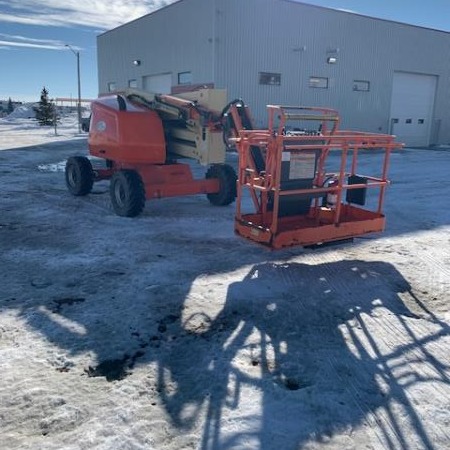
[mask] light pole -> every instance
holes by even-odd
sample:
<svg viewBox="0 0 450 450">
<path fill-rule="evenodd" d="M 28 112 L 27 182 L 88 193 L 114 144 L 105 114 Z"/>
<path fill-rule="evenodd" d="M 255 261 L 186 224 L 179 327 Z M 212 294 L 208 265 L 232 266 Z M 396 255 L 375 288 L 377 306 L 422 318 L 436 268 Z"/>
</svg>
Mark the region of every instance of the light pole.
<svg viewBox="0 0 450 450">
<path fill-rule="evenodd" d="M 78 132 L 81 133 L 81 90 L 80 69 L 80 53 L 79 51 L 75 51 L 69 44 L 65 44 L 65 46 L 69 48 L 74 54 L 76 56 L 77 62 L 77 72 L 78 94 L 78 102 L 77 106 L 78 122 Z"/>
</svg>

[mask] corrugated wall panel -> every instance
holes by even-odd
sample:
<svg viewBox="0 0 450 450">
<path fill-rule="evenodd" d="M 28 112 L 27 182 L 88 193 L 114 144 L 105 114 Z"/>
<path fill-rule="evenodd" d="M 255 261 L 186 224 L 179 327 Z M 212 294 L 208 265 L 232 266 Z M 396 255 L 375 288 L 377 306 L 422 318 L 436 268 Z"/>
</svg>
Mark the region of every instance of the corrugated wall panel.
<svg viewBox="0 0 450 450">
<path fill-rule="evenodd" d="M 449 64 L 450 34 L 391 22 L 284 0 L 216 0 L 216 34 L 217 38 L 216 61 L 216 78 L 218 85 L 229 89 L 229 97 L 243 97 L 251 106 L 258 125 L 264 125 L 266 120 L 265 105 L 269 103 L 297 105 L 330 106 L 339 110 L 345 127 L 383 132 L 389 132 L 390 103 L 394 70 L 431 74 L 439 77 L 434 118 L 441 121 L 441 142 L 450 142 L 450 121 L 450 112 L 447 105 L 450 86 L 450 69 Z M 259 85 L 258 76 L 260 71 L 281 73 L 281 86 Z M 328 77 L 328 89 L 309 88 L 309 76 Z M 370 90 L 366 92 L 353 90 L 354 80 L 361 80 L 370 82 Z M 327 56 L 336 56 L 337 64 L 327 64 Z"/>
<path fill-rule="evenodd" d="M 153 74 L 172 73 L 175 85 L 177 72 L 192 71 L 194 83 L 215 82 L 217 87 L 227 88 L 229 98 L 241 97 L 249 103 L 260 127 L 266 124 L 266 103 L 295 105 L 328 106 L 339 110 L 345 127 L 372 131 L 389 132 L 390 107 L 394 72 L 401 71 L 438 76 L 438 81 L 433 121 L 440 124 L 437 142 L 450 144 L 450 34 L 300 3 L 290 0 L 182 0 L 159 11 L 99 36 L 98 40 L 99 84 L 100 91 L 105 91 L 109 80 L 123 87 L 131 79 Z M 281 73 L 281 86 L 259 84 L 259 72 Z M 328 89 L 311 88 L 308 83 L 311 76 L 328 78 Z M 354 80 L 369 81 L 369 92 L 353 90 Z M 337 57 L 337 64 L 327 64 L 327 56 Z M 132 66 L 133 59 L 141 59 L 141 66 Z"/>
<path fill-rule="evenodd" d="M 142 87 L 142 78 L 149 75 L 168 73 L 173 73 L 173 85 L 177 84 L 177 73 L 188 71 L 192 72 L 192 83 L 205 83 L 213 81 L 213 4 L 208 0 L 182 0 L 163 9 L 100 35 L 97 40 L 98 56 L 99 92 L 107 92 L 108 82 L 115 82 L 118 89 L 127 87 L 129 79 L 137 79 L 138 87 Z M 140 60 L 141 64 L 137 66 L 133 66 L 133 60 Z"/>
</svg>

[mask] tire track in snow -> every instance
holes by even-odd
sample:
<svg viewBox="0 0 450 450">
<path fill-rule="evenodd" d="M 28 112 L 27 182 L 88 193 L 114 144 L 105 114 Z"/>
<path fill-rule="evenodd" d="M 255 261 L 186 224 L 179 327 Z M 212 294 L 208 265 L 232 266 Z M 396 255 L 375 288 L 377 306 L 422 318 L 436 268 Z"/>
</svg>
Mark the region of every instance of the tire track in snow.
<svg viewBox="0 0 450 450">
<path fill-rule="evenodd" d="M 343 261 L 342 256 L 335 252 L 329 252 L 325 253 L 320 251 L 317 253 L 308 254 L 305 262 L 310 265 L 312 271 L 317 271 L 320 267 L 319 280 L 315 278 L 306 281 L 308 283 L 305 287 L 305 280 L 299 278 L 300 275 L 306 275 L 307 271 L 296 269 L 295 263 L 286 269 L 274 273 L 279 275 L 280 281 L 290 287 L 302 287 L 302 293 L 306 293 L 307 295 L 325 293 L 326 288 L 331 288 L 331 291 L 340 297 L 347 294 L 351 291 L 351 283 L 346 282 L 339 274 L 341 267 L 338 263 Z M 345 379 L 340 373 L 339 366 L 339 362 L 334 356 L 330 355 L 327 362 L 330 366 L 332 371 L 339 380 L 353 403 L 361 413 L 362 420 L 370 425 L 370 432 L 375 434 L 375 437 L 384 449 L 387 439 L 392 441 L 394 435 L 396 441 L 395 446 L 404 441 L 392 425 L 391 421 L 384 420 L 378 417 L 371 409 L 371 405 L 362 400 L 359 393 L 363 392 L 366 387 L 359 377 L 357 382 L 351 378 Z M 323 320 L 327 320 L 329 327 L 333 327 L 337 324 L 327 317 L 323 317 Z M 314 284 L 318 281 L 325 283 L 319 291 Z M 317 305 L 318 308 L 328 309 L 329 305 L 324 303 L 323 305 Z M 372 377 L 371 373 L 366 371 L 367 375 L 362 378 Z M 360 367 L 352 367 L 355 369 L 360 372 Z M 301 295 L 296 299 L 301 303 Z M 306 305 L 302 304 L 304 310 L 306 310 Z M 320 295 L 321 301 L 324 297 Z"/>
<path fill-rule="evenodd" d="M 421 347 L 419 348 L 417 342 L 417 335 L 423 336 L 423 340 L 429 337 L 432 343 L 434 335 L 430 335 L 430 322 L 422 319 L 415 319 L 414 324 L 414 331 L 410 330 L 408 322 L 402 315 L 394 311 L 393 315 L 388 315 L 384 314 L 379 321 L 375 315 L 374 323 L 381 332 L 374 331 L 365 333 L 366 337 L 372 335 L 377 336 L 377 342 L 373 343 L 372 347 L 378 343 L 384 343 L 387 348 L 396 352 L 398 348 L 406 350 L 416 357 L 420 363 L 416 370 L 415 374 L 416 378 L 425 380 L 429 379 L 429 369 L 439 376 L 443 382 L 448 382 L 448 370 L 443 373 L 436 366 L 431 364 L 429 360 L 437 360 L 443 365 L 449 361 L 447 353 L 444 345 L 439 345 L 437 352 L 435 348 L 433 354 Z M 447 399 L 449 394 L 440 383 L 433 383 L 433 395 L 436 399 L 440 396 Z M 338 281 L 334 286 L 339 286 L 338 292 L 351 292 L 351 284 L 345 282 L 345 277 L 340 277 L 337 273 Z M 437 333 L 437 339 L 444 337 L 447 333 L 443 330 L 441 325 L 441 329 Z M 332 276 L 335 272 L 330 264 L 326 266 L 328 273 Z M 448 438 L 447 432 L 437 428 L 437 435 L 444 435 Z M 392 378 L 396 379 L 388 364 L 386 364 L 387 371 L 392 374 Z M 410 361 L 404 360 L 403 366 L 407 367 Z M 363 325 L 364 323 L 360 316 L 359 324 Z M 390 355 L 386 354 L 382 359 L 386 358 Z M 369 317 L 373 318 L 373 314 L 369 314 Z M 443 331 L 444 331 L 444 336 L 440 336 Z M 400 352 L 398 357 L 402 357 Z M 391 320 L 395 318 L 400 320 Z M 433 321 L 435 325 L 439 324 Z M 385 361 L 388 363 L 389 359 Z"/>
<path fill-rule="evenodd" d="M 356 335 L 360 334 L 362 329 L 365 337 L 369 339 L 369 345 L 371 350 L 376 352 L 378 361 L 382 368 L 380 372 L 384 382 L 388 385 L 389 391 L 393 390 L 394 400 L 398 400 L 400 404 L 408 404 L 411 411 L 419 420 L 420 425 L 424 423 L 425 417 L 417 412 L 413 405 L 420 402 L 416 394 L 410 393 L 408 388 L 418 385 L 422 381 L 424 386 L 429 381 L 433 381 L 433 387 L 427 390 L 427 397 L 436 398 L 435 404 L 441 399 L 449 398 L 449 391 L 444 388 L 442 383 L 448 383 L 448 375 L 440 371 L 436 366 L 432 365 L 429 361 L 438 359 L 435 355 L 431 355 L 421 347 L 414 343 L 414 337 L 408 340 L 405 335 L 406 324 L 403 328 L 393 325 L 398 321 L 388 320 L 397 316 L 389 315 L 380 319 L 371 317 L 365 320 L 361 317 L 357 318 L 359 326 L 355 331 Z M 450 438 L 447 431 L 433 422 L 428 422 L 427 429 L 432 428 L 434 436 L 445 436 L 446 440 Z M 356 391 L 365 387 L 359 382 L 355 387 Z M 396 340 L 386 338 L 390 336 L 395 336 Z M 390 348 L 394 349 L 390 354 L 386 351 Z M 397 374 L 398 371 L 402 372 L 406 370 L 409 372 Z M 436 374 L 441 380 L 435 379 Z M 360 344 L 363 340 L 357 338 Z M 394 396 L 396 391 L 400 395 Z M 376 329 L 372 330 L 375 324 Z M 402 443 L 402 448 L 406 448 Z M 430 372 L 434 372 L 433 376 Z"/>
<path fill-rule="evenodd" d="M 362 364 L 356 368 L 360 374 L 356 379 L 348 377 L 344 380 L 339 370 L 340 362 L 334 357 L 330 355 L 329 362 L 335 374 L 341 381 L 344 386 L 351 386 L 347 390 L 355 404 L 369 423 L 372 431 L 375 433 L 377 439 L 384 448 L 386 445 L 386 440 L 390 441 L 390 446 L 394 437 L 399 445 L 405 442 L 400 433 L 389 419 L 385 417 L 379 417 L 367 401 L 362 398 L 360 393 L 365 391 L 367 387 L 363 381 L 364 380 L 373 378 L 373 374 L 363 368 L 366 366 Z M 337 251 L 327 255 L 327 261 L 324 266 L 325 278 L 329 280 L 330 284 L 333 288 L 333 292 L 337 295 L 340 303 L 345 300 L 346 304 L 342 305 L 343 308 L 347 308 L 348 302 L 348 296 L 352 294 L 355 282 L 353 277 L 349 279 L 349 275 L 357 274 L 358 267 L 351 268 L 352 273 L 341 273 L 339 264 L 332 264 L 344 261 Z M 360 302 L 354 301 L 352 305 L 352 309 L 356 317 L 361 314 L 358 310 L 359 307 L 371 318 L 371 313 L 364 310 L 364 305 L 359 305 Z M 359 343 L 367 352 L 367 357 L 369 357 L 371 352 L 367 350 L 367 344 L 360 340 Z M 344 325 L 348 325 L 349 320 L 347 319 L 338 327 L 345 342 L 345 337 L 340 328 Z M 376 358 L 372 360 L 371 366 L 374 366 L 376 362 Z M 368 341 L 368 333 L 363 333 Z M 360 373 L 363 369 L 365 373 L 365 376 Z M 361 323 L 358 323 L 359 327 L 362 329 Z M 373 352 L 373 346 L 369 344 Z"/>
<path fill-rule="evenodd" d="M 363 331 L 366 342 L 364 347 L 369 346 L 369 350 L 376 355 L 374 361 L 380 360 L 383 367 L 382 376 L 388 374 L 386 382 L 389 387 L 394 379 L 398 386 L 398 377 L 395 372 L 404 368 L 415 362 L 413 371 L 400 375 L 400 380 L 406 379 L 411 376 L 418 380 L 429 380 L 432 372 L 445 383 L 448 379 L 447 371 L 438 369 L 430 360 L 439 361 L 442 366 L 448 359 L 442 345 L 433 350 L 432 354 L 416 341 L 429 338 L 432 343 L 434 336 L 430 330 L 430 322 L 422 319 L 413 319 L 413 324 L 402 316 L 401 312 L 395 311 L 391 314 L 368 311 L 363 308 L 361 313 L 356 312 L 355 319 L 358 325 L 358 329 Z M 386 405 L 381 412 L 373 412 L 368 404 L 357 395 L 365 388 L 361 377 L 356 380 L 350 380 L 350 394 L 355 403 L 368 419 L 374 429 L 378 439 L 383 446 L 387 444 L 395 447 L 399 445 L 408 448 L 405 435 L 402 431 L 402 424 L 400 420 L 397 424 L 395 413 L 389 409 L 394 405 Z M 354 287 L 355 279 L 340 271 L 342 267 L 338 263 L 343 260 L 337 252 L 327 253 L 309 255 L 309 261 L 316 265 L 321 264 L 323 271 L 324 281 L 328 281 L 332 287 L 333 292 L 342 298 L 351 294 Z M 424 424 L 424 415 L 418 415 L 407 395 L 406 389 L 400 386 L 396 389 L 404 401 L 408 401 L 410 413 L 418 424 Z M 295 271 L 281 271 L 281 277 L 284 283 L 291 286 L 297 286 L 303 284 Z M 433 386 L 433 397 L 448 398 L 448 393 L 437 381 Z M 414 429 L 417 438 L 427 447 L 427 435 L 420 429 Z M 432 423 L 433 434 L 443 436 L 448 440 L 448 433 Z M 395 364 L 392 368 L 389 360 L 390 354 L 394 354 L 403 348 L 408 350 L 393 357 L 394 361 L 400 359 L 400 364 Z M 339 373 L 339 362 L 331 357 L 329 361 L 335 373 L 344 381 Z M 389 295 L 384 284 L 381 272 L 379 280 L 374 286 L 380 285 L 382 293 Z M 365 311 L 371 325 L 369 329 L 365 320 L 361 316 Z M 437 330 L 437 339 L 441 339 L 441 330 Z M 344 324 L 349 325 L 349 321 L 345 320 Z M 309 281 L 316 282 L 316 278 Z M 356 264 L 355 270 L 359 270 Z M 342 305 L 344 309 L 348 305 Z M 366 371 L 368 375 L 373 375 Z"/>
</svg>

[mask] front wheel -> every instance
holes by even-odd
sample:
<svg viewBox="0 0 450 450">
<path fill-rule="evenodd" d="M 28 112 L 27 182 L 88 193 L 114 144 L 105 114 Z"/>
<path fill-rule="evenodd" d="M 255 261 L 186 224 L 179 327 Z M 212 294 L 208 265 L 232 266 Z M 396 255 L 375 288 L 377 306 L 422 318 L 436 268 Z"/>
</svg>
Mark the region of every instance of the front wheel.
<svg viewBox="0 0 450 450">
<path fill-rule="evenodd" d="M 91 192 L 94 181 L 94 172 L 90 161 L 87 157 L 81 156 L 74 156 L 76 157 L 71 157 L 67 160 L 65 168 L 65 178 L 67 187 L 70 193 L 75 196 L 84 196 Z"/>
<path fill-rule="evenodd" d="M 233 168 L 226 164 L 215 164 L 209 168 L 206 174 L 206 178 L 209 179 L 214 178 L 219 180 L 219 192 L 207 194 L 207 197 L 210 203 L 216 206 L 224 206 L 228 205 L 234 201 L 236 197 L 236 187 L 237 177 Z"/>
<path fill-rule="evenodd" d="M 120 170 L 112 176 L 110 184 L 110 195 L 113 208 L 117 215 L 125 217 L 134 217 L 140 214 L 144 208 L 145 204 L 145 190 L 144 185 L 140 176 L 138 173 L 132 170 Z"/>
</svg>

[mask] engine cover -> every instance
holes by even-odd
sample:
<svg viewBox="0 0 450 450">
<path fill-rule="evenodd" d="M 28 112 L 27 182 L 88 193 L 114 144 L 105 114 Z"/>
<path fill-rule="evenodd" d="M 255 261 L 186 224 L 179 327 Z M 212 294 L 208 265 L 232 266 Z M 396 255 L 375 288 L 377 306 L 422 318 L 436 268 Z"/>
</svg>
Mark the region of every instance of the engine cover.
<svg viewBox="0 0 450 450">
<path fill-rule="evenodd" d="M 166 160 L 166 144 L 162 122 L 157 112 L 134 104 L 119 95 L 112 95 L 99 98 L 91 103 L 91 118 L 88 145 L 90 153 L 98 157 L 122 163 L 155 164 L 163 164 Z"/>
</svg>

